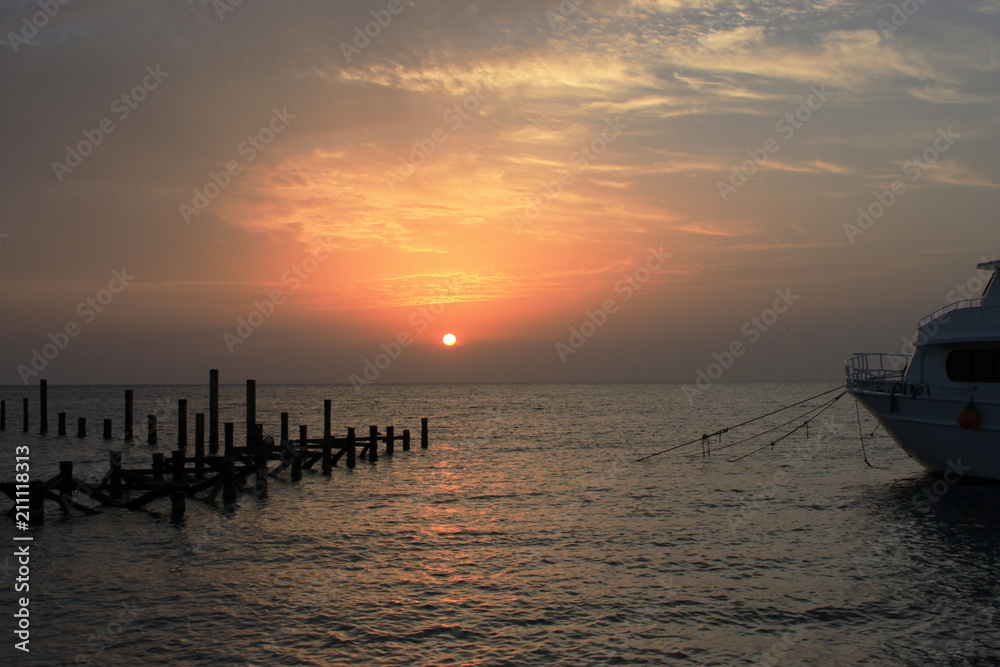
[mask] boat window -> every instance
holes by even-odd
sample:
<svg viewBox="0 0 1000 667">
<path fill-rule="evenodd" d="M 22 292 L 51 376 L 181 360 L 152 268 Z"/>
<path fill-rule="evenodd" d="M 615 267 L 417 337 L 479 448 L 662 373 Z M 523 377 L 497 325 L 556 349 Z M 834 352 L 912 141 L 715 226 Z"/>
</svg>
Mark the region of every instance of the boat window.
<svg viewBox="0 0 1000 667">
<path fill-rule="evenodd" d="M 983 383 L 1000 383 L 1000 347 L 992 347 L 990 348 L 975 348 L 954 350 L 949 353 L 946 362 L 946 370 L 949 380 L 956 382 Z"/>
</svg>

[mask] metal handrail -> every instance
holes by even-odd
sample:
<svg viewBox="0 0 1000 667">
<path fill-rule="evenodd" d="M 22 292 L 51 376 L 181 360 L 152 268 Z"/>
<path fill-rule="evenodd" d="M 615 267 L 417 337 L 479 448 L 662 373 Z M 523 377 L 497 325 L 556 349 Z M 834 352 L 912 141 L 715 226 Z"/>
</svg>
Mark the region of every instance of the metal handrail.
<svg viewBox="0 0 1000 667">
<path fill-rule="evenodd" d="M 951 303 L 935 311 L 931 314 L 919 320 L 917 326 L 920 328 L 945 315 L 956 310 L 968 308 L 980 307 L 983 301 L 982 297 L 974 299 L 968 299 Z"/>
<path fill-rule="evenodd" d="M 845 362 L 845 373 L 848 381 L 898 381 L 902 379 L 910 359 L 910 355 L 894 353 L 857 353 Z M 872 362 L 877 360 L 877 364 Z"/>
</svg>

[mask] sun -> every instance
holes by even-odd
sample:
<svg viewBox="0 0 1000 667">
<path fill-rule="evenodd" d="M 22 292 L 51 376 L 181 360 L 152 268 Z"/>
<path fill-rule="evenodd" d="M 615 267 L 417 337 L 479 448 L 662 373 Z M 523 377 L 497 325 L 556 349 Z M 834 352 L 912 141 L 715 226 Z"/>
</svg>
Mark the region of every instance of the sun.
<svg viewBox="0 0 1000 667">
<path fill-rule="evenodd" d="M 453 334 L 449 333 L 444 335 L 442 341 L 447 346 L 452 346 L 456 344 L 458 338 Z"/>
</svg>

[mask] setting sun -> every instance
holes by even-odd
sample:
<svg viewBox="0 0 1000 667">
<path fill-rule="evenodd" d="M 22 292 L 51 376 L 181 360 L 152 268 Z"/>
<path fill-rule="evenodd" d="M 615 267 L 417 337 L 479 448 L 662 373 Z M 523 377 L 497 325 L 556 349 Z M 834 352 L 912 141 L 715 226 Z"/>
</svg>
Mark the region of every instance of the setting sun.
<svg viewBox="0 0 1000 667">
<path fill-rule="evenodd" d="M 443 336 L 443 343 L 447 346 L 453 346 L 457 341 L 457 337 L 453 334 L 450 333 Z"/>
</svg>

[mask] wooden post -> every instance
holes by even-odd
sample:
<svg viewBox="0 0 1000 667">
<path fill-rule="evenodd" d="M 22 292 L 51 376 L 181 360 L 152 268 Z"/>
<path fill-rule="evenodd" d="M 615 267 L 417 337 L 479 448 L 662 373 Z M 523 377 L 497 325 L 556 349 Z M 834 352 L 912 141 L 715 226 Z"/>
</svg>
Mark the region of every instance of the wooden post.
<svg viewBox="0 0 1000 667">
<path fill-rule="evenodd" d="M 327 475 L 331 474 L 332 468 L 332 432 L 331 428 L 332 412 L 332 402 L 329 398 L 324 401 L 324 432 L 323 455 L 323 465 L 322 470 L 323 474 Z"/>
<path fill-rule="evenodd" d="M 147 443 L 151 445 L 157 444 L 157 417 L 155 414 L 147 416 L 148 426 Z"/>
<path fill-rule="evenodd" d="M 59 412 L 58 415 L 57 434 L 60 436 L 66 436 L 67 431 L 66 420 L 67 416 L 65 412 Z"/>
<path fill-rule="evenodd" d="M 402 447 L 403 451 L 410 451 L 410 430 L 404 428 L 402 438 Z"/>
<path fill-rule="evenodd" d="M 29 481 L 29 525 L 44 525 L 45 521 L 44 501 L 45 491 L 45 482 L 40 480 Z"/>
<path fill-rule="evenodd" d="M 122 463 L 122 451 L 109 451 L 110 478 L 109 480 L 110 486 L 110 494 L 113 499 L 122 499 L 122 475 L 121 471 Z"/>
<path fill-rule="evenodd" d="M 263 498 L 267 496 L 268 482 L 268 469 L 267 469 L 270 453 L 274 443 L 271 436 L 264 437 L 262 428 L 258 430 L 258 445 L 256 455 L 256 489 L 258 498 Z"/>
<path fill-rule="evenodd" d="M 378 440 L 378 427 L 375 425 L 370 425 L 369 430 L 369 438 L 368 459 L 370 463 L 375 463 L 378 458 L 377 448 Z"/>
<path fill-rule="evenodd" d="M 172 466 L 173 470 L 171 495 L 172 515 L 175 519 L 179 519 L 183 517 L 185 510 L 185 497 L 186 495 L 184 482 L 185 456 L 184 450 L 179 449 L 172 452 Z"/>
<path fill-rule="evenodd" d="M 394 426 L 387 426 L 386 429 L 385 441 L 386 445 L 386 456 L 393 456 L 394 452 Z"/>
<path fill-rule="evenodd" d="M 346 464 L 348 468 L 352 469 L 356 467 L 356 433 L 354 427 L 349 427 L 347 437 L 348 441 L 346 454 L 347 460 Z"/>
<path fill-rule="evenodd" d="M 81 416 L 78 420 L 78 429 L 77 438 L 86 438 L 86 418 Z"/>
<path fill-rule="evenodd" d="M 40 379 L 40 395 L 39 434 L 48 434 L 48 412 L 47 389 L 47 379 Z"/>
<path fill-rule="evenodd" d="M 162 452 L 157 452 L 152 454 L 152 462 L 153 476 L 155 481 L 164 481 L 163 473 L 165 466 L 164 461 L 165 457 Z"/>
<path fill-rule="evenodd" d="M 210 452 L 215 455 L 218 451 L 219 443 L 219 369 L 210 369 L 210 395 L 209 418 L 209 442 Z"/>
<path fill-rule="evenodd" d="M 325 436 L 323 443 L 323 448 L 322 471 L 323 475 L 330 475 L 332 470 L 332 436 Z"/>
<path fill-rule="evenodd" d="M 25 397 L 23 400 L 23 432 L 29 432 L 29 399 Z"/>
<path fill-rule="evenodd" d="M 6 430 L 6 400 L 0 400 L 0 431 Z"/>
<path fill-rule="evenodd" d="M 178 413 L 177 417 L 178 421 L 177 442 L 178 448 L 185 449 L 187 445 L 187 399 L 178 399 Z"/>
<path fill-rule="evenodd" d="M 225 440 L 224 445 L 223 495 L 223 505 L 230 506 L 236 502 L 237 496 L 237 490 L 235 476 L 235 465 L 234 424 L 231 422 L 225 422 L 224 427 Z"/>
<path fill-rule="evenodd" d="M 204 476 L 205 438 L 205 415 L 202 413 L 195 413 L 195 420 L 196 424 L 195 431 L 195 475 L 200 478 Z"/>
<path fill-rule="evenodd" d="M 421 418 L 421 448 L 426 449 L 428 448 L 428 418 Z"/>
<path fill-rule="evenodd" d="M 294 448 L 296 453 L 291 465 L 291 481 L 300 481 L 302 474 L 302 456 L 305 451 L 305 445 L 307 438 L 307 425 L 299 425 L 299 439 L 298 446 Z"/>
<path fill-rule="evenodd" d="M 125 391 L 125 411 L 124 434 L 124 439 L 130 442 L 133 438 L 133 418 L 134 392 L 131 388 Z"/>
<path fill-rule="evenodd" d="M 247 379 L 246 384 L 246 445 L 248 452 L 252 452 L 256 433 L 256 381 Z"/>
<path fill-rule="evenodd" d="M 112 439 L 112 419 L 103 419 L 103 439 L 107 441 Z"/>
<path fill-rule="evenodd" d="M 287 442 L 289 439 L 289 412 L 281 412 L 281 427 L 280 438 L 279 442 Z"/>
<path fill-rule="evenodd" d="M 74 489 L 73 476 L 73 461 L 59 461 L 59 471 L 60 480 L 59 484 L 60 496 L 60 504 L 64 513 L 68 515 L 72 507 L 72 494 Z"/>
</svg>

